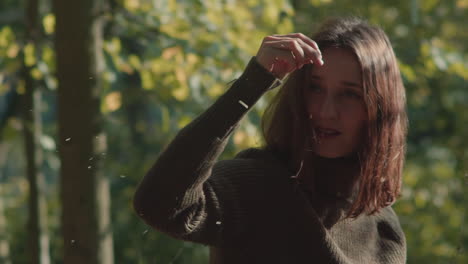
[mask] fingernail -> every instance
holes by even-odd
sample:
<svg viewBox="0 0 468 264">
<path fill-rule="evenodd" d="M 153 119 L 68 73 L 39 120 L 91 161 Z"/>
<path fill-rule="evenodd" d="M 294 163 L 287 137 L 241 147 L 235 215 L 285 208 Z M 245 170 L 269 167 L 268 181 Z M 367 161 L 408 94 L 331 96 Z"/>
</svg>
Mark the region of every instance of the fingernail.
<svg viewBox="0 0 468 264">
<path fill-rule="evenodd" d="M 325 65 L 324 64 L 323 58 L 320 58 L 320 61 L 321 65 Z"/>
</svg>

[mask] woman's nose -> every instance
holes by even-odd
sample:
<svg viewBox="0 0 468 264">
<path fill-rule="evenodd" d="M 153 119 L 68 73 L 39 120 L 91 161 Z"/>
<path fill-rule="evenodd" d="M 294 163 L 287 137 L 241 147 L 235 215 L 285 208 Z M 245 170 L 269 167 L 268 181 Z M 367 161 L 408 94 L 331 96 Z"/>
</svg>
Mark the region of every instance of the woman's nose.
<svg viewBox="0 0 468 264">
<path fill-rule="evenodd" d="M 319 117 L 326 120 L 329 119 L 331 120 L 338 119 L 339 114 L 338 111 L 338 106 L 336 100 L 329 96 L 326 96 L 321 103 L 320 106 L 318 113 Z"/>
</svg>

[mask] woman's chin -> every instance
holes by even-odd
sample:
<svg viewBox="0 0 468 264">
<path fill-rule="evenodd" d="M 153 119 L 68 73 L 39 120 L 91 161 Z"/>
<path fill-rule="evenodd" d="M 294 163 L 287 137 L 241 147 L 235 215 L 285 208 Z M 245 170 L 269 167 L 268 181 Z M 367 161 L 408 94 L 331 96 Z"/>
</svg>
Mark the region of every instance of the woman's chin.
<svg viewBox="0 0 468 264">
<path fill-rule="evenodd" d="M 317 153 L 315 154 L 323 158 L 339 158 L 344 156 L 341 155 L 333 154 L 325 153 Z"/>
<path fill-rule="evenodd" d="M 339 158 L 347 156 L 346 153 L 343 153 L 339 151 L 326 150 L 322 149 L 314 149 L 314 151 L 313 151 L 317 156 L 325 158 Z"/>
</svg>

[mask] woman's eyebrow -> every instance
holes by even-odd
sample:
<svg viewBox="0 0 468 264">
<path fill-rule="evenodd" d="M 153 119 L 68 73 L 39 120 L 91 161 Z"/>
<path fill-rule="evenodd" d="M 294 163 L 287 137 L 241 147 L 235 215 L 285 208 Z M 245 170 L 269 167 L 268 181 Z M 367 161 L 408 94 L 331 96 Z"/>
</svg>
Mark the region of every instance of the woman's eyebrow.
<svg viewBox="0 0 468 264">
<path fill-rule="evenodd" d="M 358 83 L 350 81 L 341 81 L 341 82 L 343 85 L 357 88 L 362 89 L 362 85 Z M 311 80 L 320 81 L 323 79 L 319 76 L 315 75 L 310 75 Z"/>
<path fill-rule="evenodd" d="M 342 81 L 341 83 L 347 86 L 353 87 L 361 89 L 362 87 L 363 86 L 358 83 L 353 82 L 349 81 Z"/>
</svg>

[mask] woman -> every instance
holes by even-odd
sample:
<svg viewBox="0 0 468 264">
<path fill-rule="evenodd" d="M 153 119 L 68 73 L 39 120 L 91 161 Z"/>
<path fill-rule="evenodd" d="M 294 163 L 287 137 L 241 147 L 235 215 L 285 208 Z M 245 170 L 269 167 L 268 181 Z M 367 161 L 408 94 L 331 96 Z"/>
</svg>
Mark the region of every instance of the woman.
<svg viewBox="0 0 468 264">
<path fill-rule="evenodd" d="M 138 187 L 134 200 L 135 210 L 149 225 L 176 238 L 210 245 L 210 263 L 404 263 L 406 259 L 405 237 L 391 205 L 399 195 L 405 147 L 406 122 L 404 89 L 393 50 L 383 31 L 355 18 L 329 20 L 311 39 L 301 34 L 276 35 L 265 38 L 256 56 L 252 58 L 241 77 L 208 109 L 180 131 L 171 143 L 163 152 Z M 241 152 L 232 160 L 216 161 L 227 142 L 229 136 L 242 118 L 263 94 L 276 86 L 287 75 L 287 79 L 263 117 L 263 129 L 266 145 L 260 149 L 248 149 Z"/>
</svg>

